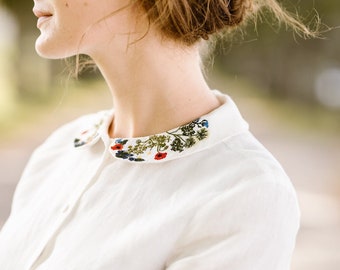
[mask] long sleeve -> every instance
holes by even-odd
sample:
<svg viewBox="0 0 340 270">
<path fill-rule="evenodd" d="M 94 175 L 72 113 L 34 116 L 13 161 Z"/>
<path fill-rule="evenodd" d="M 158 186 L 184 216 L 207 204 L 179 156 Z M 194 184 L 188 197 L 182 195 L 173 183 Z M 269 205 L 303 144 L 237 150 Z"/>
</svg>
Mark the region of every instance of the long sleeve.
<svg viewBox="0 0 340 270">
<path fill-rule="evenodd" d="M 188 227 L 174 254 L 168 263 L 167 270 L 283 270 L 289 270 L 290 262 L 299 225 L 299 210 L 295 193 L 291 187 L 276 181 L 270 181 L 271 175 L 264 175 L 235 187 L 230 190 L 226 191 L 204 206 L 195 216 Z"/>
</svg>

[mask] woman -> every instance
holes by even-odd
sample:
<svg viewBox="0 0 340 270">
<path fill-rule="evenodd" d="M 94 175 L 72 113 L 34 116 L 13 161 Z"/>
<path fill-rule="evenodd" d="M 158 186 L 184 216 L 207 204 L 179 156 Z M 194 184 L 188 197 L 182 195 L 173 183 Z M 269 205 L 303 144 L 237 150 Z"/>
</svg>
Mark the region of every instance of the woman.
<svg viewBox="0 0 340 270">
<path fill-rule="evenodd" d="M 231 1 L 213 0 L 192 1 L 186 0 L 86 0 L 35 0 L 34 13 L 38 18 L 37 25 L 41 32 L 36 44 L 36 50 L 44 58 L 62 58 L 80 54 L 88 54 L 99 67 L 112 93 L 114 110 L 84 116 L 58 129 L 34 152 L 15 193 L 11 214 L 0 235 L 0 264 L 2 270 L 112 269 L 119 270 L 141 269 L 152 270 L 218 270 L 288 270 L 299 224 L 299 211 L 294 189 L 280 165 L 252 135 L 231 99 L 217 91 L 211 91 L 205 81 L 200 68 L 199 44 L 214 34 L 237 27 L 258 10 L 260 1 L 240 0 Z M 263 1 L 263 6 L 272 9 L 277 16 L 302 31 L 307 31 L 301 24 L 284 13 L 274 0 Z"/>
</svg>

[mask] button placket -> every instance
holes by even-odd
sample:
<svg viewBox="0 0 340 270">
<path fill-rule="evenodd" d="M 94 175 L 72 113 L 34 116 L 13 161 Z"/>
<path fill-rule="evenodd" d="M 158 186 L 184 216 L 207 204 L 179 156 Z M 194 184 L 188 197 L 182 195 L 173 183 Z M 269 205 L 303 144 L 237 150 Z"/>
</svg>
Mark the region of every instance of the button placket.
<svg viewBox="0 0 340 270">
<path fill-rule="evenodd" d="M 78 203 L 85 192 L 90 188 L 98 177 L 99 171 L 100 173 L 102 169 L 108 156 L 110 155 L 106 149 L 105 149 L 100 161 L 96 169 L 94 174 L 90 177 L 88 179 L 87 183 L 82 186 L 76 194 L 72 196 L 71 200 L 67 203 L 59 210 L 60 215 L 57 218 L 55 223 L 45 238 L 45 241 L 41 242 L 43 243 L 39 249 L 38 247 L 36 254 L 31 258 L 35 258 L 28 264 L 27 270 L 33 270 L 32 268 L 35 264 L 46 247 L 63 225 L 73 211 L 77 206 Z"/>
</svg>

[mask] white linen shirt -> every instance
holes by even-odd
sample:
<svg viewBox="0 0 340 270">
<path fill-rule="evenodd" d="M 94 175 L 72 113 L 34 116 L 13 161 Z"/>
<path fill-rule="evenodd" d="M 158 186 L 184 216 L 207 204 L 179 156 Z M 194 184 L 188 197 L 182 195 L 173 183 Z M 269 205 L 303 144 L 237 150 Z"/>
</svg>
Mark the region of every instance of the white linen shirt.
<svg viewBox="0 0 340 270">
<path fill-rule="evenodd" d="M 51 135 L 33 154 L 16 189 L 10 216 L 0 234 L 0 270 L 223 270 L 288 270 L 299 224 L 299 210 L 295 192 L 290 181 L 279 164 L 265 148 L 253 137 L 232 100 L 227 96 L 215 91 L 216 95 L 223 105 L 210 113 L 188 124 L 164 133 L 142 138 L 109 138 L 107 130 L 115 112 L 107 111 L 82 117 L 62 127 Z"/>
</svg>

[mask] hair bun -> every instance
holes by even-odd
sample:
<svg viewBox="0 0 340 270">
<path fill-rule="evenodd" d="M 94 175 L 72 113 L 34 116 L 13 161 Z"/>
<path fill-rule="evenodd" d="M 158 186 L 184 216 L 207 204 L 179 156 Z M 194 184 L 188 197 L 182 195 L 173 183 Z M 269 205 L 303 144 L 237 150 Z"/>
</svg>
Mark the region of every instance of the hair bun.
<svg viewBox="0 0 340 270">
<path fill-rule="evenodd" d="M 139 0 L 137 2 L 146 12 L 150 22 L 155 24 L 164 36 L 168 37 L 175 40 L 180 41 L 188 45 L 194 44 L 196 42 L 201 39 L 208 39 L 210 35 L 214 34 L 226 28 L 237 26 L 243 21 L 246 12 L 249 8 L 249 0 Z"/>
</svg>

